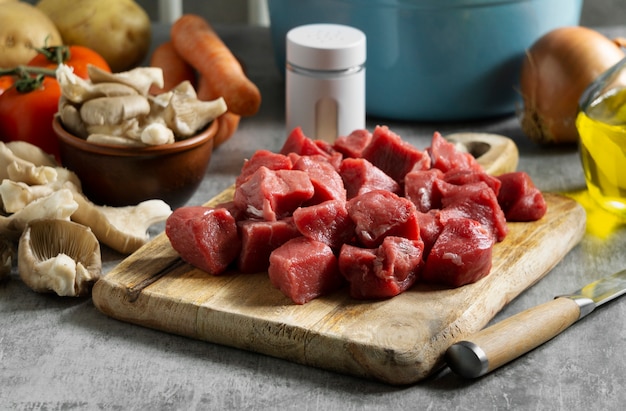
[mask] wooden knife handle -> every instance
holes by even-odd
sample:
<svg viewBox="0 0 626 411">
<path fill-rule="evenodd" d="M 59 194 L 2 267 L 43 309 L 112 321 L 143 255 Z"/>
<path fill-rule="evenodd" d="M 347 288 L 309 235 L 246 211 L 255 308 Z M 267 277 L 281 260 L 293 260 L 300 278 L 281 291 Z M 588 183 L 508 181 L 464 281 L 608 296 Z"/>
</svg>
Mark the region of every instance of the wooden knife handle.
<svg viewBox="0 0 626 411">
<path fill-rule="evenodd" d="M 560 297 L 517 314 L 479 332 L 467 340 L 458 342 L 449 347 L 445 355 L 448 366 L 456 373 L 467 378 L 474 378 L 484 375 L 539 346 L 556 336 L 578 320 L 581 316 L 581 304 L 574 299 L 565 297 Z"/>
</svg>

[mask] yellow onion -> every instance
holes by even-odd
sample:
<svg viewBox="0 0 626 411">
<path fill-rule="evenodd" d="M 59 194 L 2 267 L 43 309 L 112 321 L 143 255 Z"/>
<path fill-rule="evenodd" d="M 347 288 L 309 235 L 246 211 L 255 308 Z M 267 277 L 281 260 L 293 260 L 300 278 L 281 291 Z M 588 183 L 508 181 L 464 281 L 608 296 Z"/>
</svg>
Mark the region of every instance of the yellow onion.
<svg viewBox="0 0 626 411">
<path fill-rule="evenodd" d="M 521 68 L 520 89 L 525 106 L 520 116 L 520 123 L 525 134 L 533 141 L 545 145 L 572 143 L 578 142 L 578 133 L 575 126 L 575 120 L 578 110 L 578 101 L 584 90 L 599 75 L 615 64 L 624 57 L 624 52 L 620 46 L 624 44 L 624 39 L 611 40 L 594 30 L 578 26 L 556 28 L 541 37 L 528 49 Z"/>
</svg>

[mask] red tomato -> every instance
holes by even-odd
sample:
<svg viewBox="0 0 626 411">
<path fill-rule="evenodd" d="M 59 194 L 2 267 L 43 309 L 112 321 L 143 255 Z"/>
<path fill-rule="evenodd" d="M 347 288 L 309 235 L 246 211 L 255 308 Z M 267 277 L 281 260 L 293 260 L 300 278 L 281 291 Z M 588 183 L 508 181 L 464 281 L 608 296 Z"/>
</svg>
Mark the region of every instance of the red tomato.
<svg viewBox="0 0 626 411">
<path fill-rule="evenodd" d="M 28 66 L 43 67 L 52 69 L 56 69 L 57 65 L 60 63 L 57 58 L 56 51 L 59 48 L 65 48 L 62 53 L 62 63 L 74 68 L 74 73 L 78 76 L 84 78 L 88 78 L 87 65 L 90 64 L 110 72 L 111 70 L 108 64 L 101 55 L 89 48 L 77 45 L 67 46 L 50 47 L 45 49 L 46 53 L 40 52 L 27 64 Z M 66 50 L 69 54 L 63 54 Z"/>
<path fill-rule="evenodd" d="M 0 76 L 0 95 L 6 90 L 12 86 L 14 82 L 14 77 L 9 75 L 3 75 L 5 76 Z"/>
<path fill-rule="evenodd" d="M 19 140 L 28 142 L 37 146 L 48 153 L 53 154 L 60 162 L 59 147 L 57 137 L 52 128 L 52 120 L 58 109 L 58 102 L 61 94 L 59 85 L 54 77 L 45 77 L 41 87 L 33 91 L 21 93 L 13 86 L 0 95 L 0 140 L 7 142 Z"/>
</svg>

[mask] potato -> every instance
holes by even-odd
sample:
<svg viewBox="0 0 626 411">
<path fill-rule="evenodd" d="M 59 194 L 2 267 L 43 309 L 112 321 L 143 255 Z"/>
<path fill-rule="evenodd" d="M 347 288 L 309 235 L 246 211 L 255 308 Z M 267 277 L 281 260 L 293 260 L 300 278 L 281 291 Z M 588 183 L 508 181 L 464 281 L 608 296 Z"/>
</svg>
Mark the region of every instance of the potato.
<svg viewBox="0 0 626 411">
<path fill-rule="evenodd" d="M 145 58 L 149 50 L 151 38 L 150 17 L 134 0 L 41 0 L 35 6 L 49 16 L 60 31 L 64 43 L 71 45 L 80 45 L 88 47 L 100 54 L 107 62 L 114 72 L 125 71 L 138 66 Z"/>
<path fill-rule="evenodd" d="M 58 45 L 62 44 L 62 37 L 53 22 L 42 12 L 30 4 L 17 1 L 0 1 L 0 67 L 9 68 L 28 63 L 37 53 L 33 48 Z"/>
</svg>

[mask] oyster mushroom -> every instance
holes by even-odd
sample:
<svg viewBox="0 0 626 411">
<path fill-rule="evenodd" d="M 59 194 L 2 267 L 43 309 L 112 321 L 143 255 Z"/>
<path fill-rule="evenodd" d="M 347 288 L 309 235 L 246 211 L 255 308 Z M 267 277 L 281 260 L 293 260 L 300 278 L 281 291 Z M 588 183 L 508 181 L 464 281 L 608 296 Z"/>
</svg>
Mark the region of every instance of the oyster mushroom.
<svg viewBox="0 0 626 411">
<path fill-rule="evenodd" d="M 118 82 L 104 82 L 95 84 L 74 74 L 72 69 L 66 65 L 59 65 L 56 72 L 56 77 L 60 87 L 62 96 L 70 102 L 78 104 L 97 97 L 107 97 L 129 95 L 137 95 L 138 91 L 132 86 Z"/>
<path fill-rule="evenodd" d="M 4 142 L 0 142 L 0 181 L 6 179 L 10 179 L 15 181 L 15 175 L 18 174 L 22 176 L 21 178 L 30 184 L 44 184 L 48 182 L 53 181 L 58 177 L 55 168 L 43 165 L 37 165 L 16 155 Z"/>
<path fill-rule="evenodd" d="M 62 96 L 59 98 L 58 115 L 63 126 L 66 130 L 81 138 L 87 138 L 88 133 L 80 115 L 79 109 Z"/>
<path fill-rule="evenodd" d="M 7 216 L 0 215 L 0 236 L 10 239 L 15 239 L 19 238 L 26 226 L 32 221 L 40 219 L 60 219 L 69 221 L 70 216 L 78 209 L 78 203 L 74 200 L 74 196 L 70 189 L 60 189 L 47 196 L 39 198 L 29 203 L 25 207 L 14 213 Z"/>
<path fill-rule="evenodd" d="M 76 192 L 74 197 L 78 204 L 78 208 L 71 217 L 73 221 L 90 226 L 100 241 L 121 254 L 129 254 L 135 251 L 149 241 L 148 229 L 154 224 L 164 221 L 172 212 L 170 206 L 162 200 L 148 200 L 132 206 L 120 207 L 101 206 L 93 204 L 83 195 Z"/>
<path fill-rule="evenodd" d="M 112 145 L 124 146 L 129 147 L 144 147 L 147 145 L 138 140 L 137 140 L 123 136 L 114 135 L 97 133 L 92 133 L 87 137 L 86 141 L 99 144 Z"/>
<path fill-rule="evenodd" d="M 115 143 L 127 145 L 133 145 L 141 142 L 141 134 L 144 126 L 140 124 L 138 118 L 132 118 L 116 124 L 90 125 L 86 127 L 88 134 L 87 141 L 94 135 L 108 136 L 122 138 L 130 140 L 126 142 L 115 142 L 115 139 L 112 139 L 111 143 Z"/>
<path fill-rule="evenodd" d="M 92 83 L 96 84 L 105 82 L 122 83 L 137 90 L 143 96 L 149 95 L 149 90 L 153 85 L 161 89 L 164 83 L 163 72 L 161 68 L 153 67 L 138 67 L 128 71 L 113 73 L 108 72 L 90 64 L 88 67 L 88 75 Z"/>
<path fill-rule="evenodd" d="M 34 164 L 34 165 L 41 166 L 56 167 L 58 164 L 54 157 L 39 147 L 25 141 L 17 140 L 15 141 L 5 142 L 7 148 L 10 150 L 15 157 Z"/>
<path fill-rule="evenodd" d="M 51 184 L 43 185 L 38 185 L 30 186 L 22 182 L 5 179 L 0 184 L 0 204 L 2 204 L 4 211 L 8 213 L 14 213 L 18 212 L 32 202 L 40 198 L 51 195 L 56 190 Z"/>
<path fill-rule="evenodd" d="M 60 296 L 84 296 L 89 294 L 94 283 L 100 278 L 102 267 L 99 242 L 88 227 L 66 220 L 47 219 L 31 221 L 25 229 L 20 239 L 18 247 L 18 272 L 24 283 L 34 291 L 43 293 L 54 292 Z"/>
<path fill-rule="evenodd" d="M 100 97 L 89 100 L 82 104 L 79 110 L 80 115 L 83 121 L 88 125 L 112 125 L 121 123 L 122 121 L 132 119 L 137 117 L 146 116 L 150 113 L 150 105 L 146 97 L 137 95 L 129 95 L 125 96 Z"/>
<path fill-rule="evenodd" d="M 174 92 L 168 105 L 164 110 L 163 115 L 165 122 L 174 132 L 177 136 L 184 137 L 189 137 L 194 135 L 201 129 L 216 118 L 227 111 L 225 100 L 221 97 L 217 99 L 209 101 L 205 101 L 199 100 L 184 93 L 178 93 Z"/>
<path fill-rule="evenodd" d="M 141 141 L 148 145 L 156 145 L 173 143 L 175 139 L 173 131 L 164 124 L 157 122 L 149 124 L 142 130 L 141 135 Z"/>
</svg>

